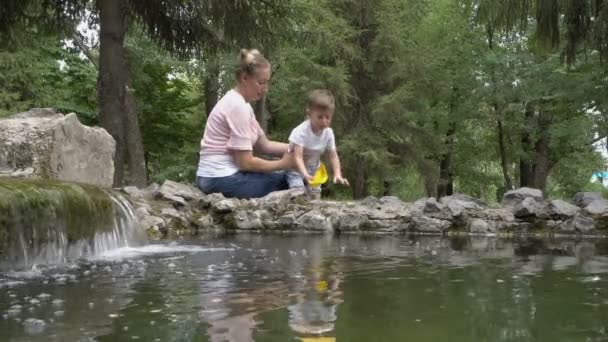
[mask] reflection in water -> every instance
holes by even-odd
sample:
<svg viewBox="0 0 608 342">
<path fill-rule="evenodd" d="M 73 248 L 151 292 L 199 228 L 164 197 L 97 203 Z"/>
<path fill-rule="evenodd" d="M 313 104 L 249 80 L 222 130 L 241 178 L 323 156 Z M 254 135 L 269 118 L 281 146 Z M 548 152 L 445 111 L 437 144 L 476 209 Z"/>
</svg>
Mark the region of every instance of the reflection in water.
<svg viewBox="0 0 608 342">
<path fill-rule="evenodd" d="M 125 259 L 95 260 L 32 277 L 10 272 L 0 273 L 0 341 L 190 341 L 273 342 L 296 341 L 310 342 L 429 341 L 608 341 L 608 249 L 602 240 L 510 240 L 475 238 L 456 239 L 361 236 L 239 236 L 223 238 L 204 238 L 193 246 L 172 246 L 131 250 Z"/>
<path fill-rule="evenodd" d="M 232 270 L 223 268 L 217 268 L 209 266 L 210 271 L 205 280 L 200 281 L 200 299 L 201 305 L 200 318 L 209 324 L 207 331 L 211 342 L 221 342 L 225 341 L 244 342 L 249 342 L 254 341 L 253 336 L 253 330 L 255 326 L 254 314 L 240 314 L 231 308 L 230 294 L 236 292 L 237 288 Z"/>
<path fill-rule="evenodd" d="M 335 341 L 330 336 L 334 335 L 335 322 L 337 318 L 337 306 L 342 300 L 339 288 L 343 275 L 336 258 L 325 258 L 326 249 L 316 243 L 307 252 L 310 256 L 307 264 L 301 265 L 304 269 L 300 271 L 301 266 L 294 262 L 293 268 L 299 272 L 294 285 L 295 303 L 288 306 L 289 320 L 289 326 L 303 341 Z"/>
</svg>

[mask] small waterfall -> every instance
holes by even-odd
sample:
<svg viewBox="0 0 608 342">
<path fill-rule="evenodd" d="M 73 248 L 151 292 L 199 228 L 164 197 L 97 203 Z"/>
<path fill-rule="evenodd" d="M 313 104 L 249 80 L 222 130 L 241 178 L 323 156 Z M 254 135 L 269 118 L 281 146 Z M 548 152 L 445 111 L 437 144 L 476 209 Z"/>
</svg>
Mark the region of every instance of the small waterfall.
<svg viewBox="0 0 608 342">
<path fill-rule="evenodd" d="M 60 264 L 95 255 L 121 247 L 144 245 L 147 241 L 145 233 L 140 229 L 131 206 L 124 196 L 114 191 L 103 189 L 88 185 L 55 181 L 0 179 L 0 269 L 28 269 L 38 265 Z"/>
</svg>

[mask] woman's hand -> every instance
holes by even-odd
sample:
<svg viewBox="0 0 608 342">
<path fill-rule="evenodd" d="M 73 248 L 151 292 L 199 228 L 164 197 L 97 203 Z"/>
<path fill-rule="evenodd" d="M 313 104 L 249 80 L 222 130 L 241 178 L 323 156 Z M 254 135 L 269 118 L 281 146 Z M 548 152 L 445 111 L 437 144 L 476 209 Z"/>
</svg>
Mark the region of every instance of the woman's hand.
<svg viewBox="0 0 608 342">
<path fill-rule="evenodd" d="M 270 172 L 280 170 L 293 169 L 295 164 L 293 156 L 286 152 L 281 159 L 269 160 L 256 157 L 253 155 L 252 151 L 233 151 L 234 160 L 240 171 L 266 172 Z"/>
<path fill-rule="evenodd" d="M 333 182 L 336 184 L 340 184 L 348 186 L 350 185 L 347 179 L 342 177 L 338 175 L 333 177 Z"/>
<path fill-rule="evenodd" d="M 289 152 L 285 152 L 280 160 L 282 167 L 282 169 L 288 170 L 287 169 L 291 170 L 295 170 L 297 166 L 296 163 L 294 153 Z"/>
</svg>

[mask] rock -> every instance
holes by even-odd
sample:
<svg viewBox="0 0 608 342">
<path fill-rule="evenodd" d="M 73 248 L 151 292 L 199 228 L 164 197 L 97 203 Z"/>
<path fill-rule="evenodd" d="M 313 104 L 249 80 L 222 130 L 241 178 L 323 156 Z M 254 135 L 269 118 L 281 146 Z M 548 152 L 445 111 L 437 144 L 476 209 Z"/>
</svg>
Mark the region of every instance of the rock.
<svg viewBox="0 0 608 342">
<path fill-rule="evenodd" d="M 577 193 L 576 193 L 573 199 L 574 204 L 582 208 L 586 207 L 587 205 L 595 200 L 599 200 L 604 198 L 603 197 L 600 193 L 596 192 L 579 192 Z"/>
<path fill-rule="evenodd" d="M 160 195 L 166 198 L 170 196 L 177 196 L 182 198 L 187 201 L 193 200 L 197 200 L 205 196 L 204 193 L 197 188 L 193 186 L 180 183 L 168 180 L 166 180 L 162 185 L 159 190 Z"/>
<path fill-rule="evenodd" d="M 177 206 L 180 207 L 186 207 L 189 205 L 187 201 L 183 198 L 179 196 L 167 194 L 163 195 L 162 196 L 163 199 L 171 202 Z"/>
<path fill-rule="evenodd" d="M 222 194 L 218 193 L 212 193 L 214 194 L 209 194 L 205 196 L 198 201 L 198 208 L 204 210 L 214 206 L 217 203 L 226 199 Z"/>
<path fill-rule="evenodd" d="M 276 220 L 276 224 L 266 224 L 272 229 L 282 229 L 286 230 L 293 229 L 294 226 L 295 228 L 296 221 L 296 217 L 294 213 L 290 212 L 286 213 L 281 216 Z"/>
<path fill-rule="evenodd" d="M 269 211 L 276 212 L 281 212 L 287 210 L 289 206 L 297 202 L 301 203 L 310 202 L 306 196 L 306 190 L 302 188 L 295 188 L 286 190 L 273 192 L 264 197 L 250 200 L 252 205 L 252 206 L 261 208 Z"/>
<path fill-rule="evenodd" d="M 543 210 L 542 204 L 538 202 L 535 198 L 531 197 L 527 197 L 513 207 L 513 213 L 516 218 L 541 217 Z"/>
<path fill-rule="evenodd" d="M 442 233 L 450 227 L 451 223 L 447 221 L 425 216 L 413 216 L 412 219 L 413 224 L 412 229 L 415 231 L 425 233 Z"/>
<path fill-rule="evenodd" d="M 429 198 L 427 198 L 424 202 L 423 212 L 426 213 L 440 213 L 444 209 L 443 205 L 437 202 L 437 200 L 433 197 Z"/>
<path fill-rule="evenodd" d="M 135 216 L 139 219 L 137 220 L 141 220 L 147 216 L 151 215 L 150 214 L 150 212 L 149 205 L 145 204 L 148 206 L 140 206 L 135 209 Z"/>
<path fill-rule="evenodd" d="M 584 210 L 588 213 L 593 216 L 600 217 L 608 215 L 608 200 L 602 199 L 598 199 L 591 201 L 589 204 L 584 207 Z"/>
<path fill-rule="evenodd" d="M 549 202 L 547 207 L 548 211 L 548 215 L 552 218 L 558 220 L 566 220 L 571 218 L 575 216 L 580 209 L 579 207 L 573 205 L 562 200 L 553 200 Z"/>
<path fill-rule="evenodd" d="M 160 191 L 160 187 L 157 183 L 153 183 L 143 189 L 141 189 L 141 191 L 143 195 L 146 199 L 152 199 L 157 198 Z"/>
<path fill-rule="evenodd" d="M 369 220 L 380 220 L 405 219 L 409 219 L 411 216 L 411 210 L 409 206 L 402 202 L 397 203 L 392 201 L 386 206 L 379 200 L 372 206 L 367 206 L 354 202 L 348 202 L 344 204 L 338 204 L 337 210 L 343 213 L 356 213 L 366 215 Z"/>
<path fill-rule="evenodd" d="M 378 198 L 372 196 L 368 196 L 363 199 L 359 201 L 359 204 L 363 206 L 370 207 L 376 207 L 381 206 L 381 204 Z"/>
<path fill-rule="evenodd" d="M 489 224 L 485 220 L 477 218 L 475 218 L 469 222 L 468 231 L 472 233 L 483 233 L 494 232 L 495 228 Z"/>
<path fill-rule="evenodd" d="M 270 216 L 265 210 L 257 210 L 253 211 L 245 210 L 237 210 L 234 214 L 233 218 L 235 227 L 236 229 L 247 230 L 261 230 L 265 228 L 263 222 L 264 219 Z"/>
<path fill-rule="evenodd" d="M 578 213 L 574 218 L 573 223 L 573 228 L 577 231 L 583 233 L 589 233 L 595 230 L 595 222 L 592 218 L 582 214 Z"/>
<path fill-rule="evenodd" d="M 455 201 L 466 207 L 468 207 L 468 203 L 472 203 L 470 207 L 479 207 L 483 208 L 487 207 L 487 204 L 481 200 L 464 194 L 456 193 L 449 196 L 445 196 L 440 199 L 440 203 L 446 205 L 451 202 Z M 467 205 L 461 203 L 467 203 Z"/>
<path fill-rule="evenodd" d="M 173 208 L 163 208 L 161 211 L 161 215 L 166 218 L 170 218 L 168 222 L 177 222 L 177 223 L 182 226 L 180 228 L 190 227 L 189 221 L 190 223 L 189 216 L 191 215 L 188 215 Z"/>
<path fill-rule="evenodd" d="M 212 216 L 208 214 L 205 214 L 201 216 L 193 223 L 200 229 L 210 229 L 215 228 L 214 220 Z"/>
<path fill-rule="evenodd" d="M 452 216 L 449 210 L 444 205 L 439 203 L 435 198 L 431 197 L 429 198 L 425 198 L 418 200 L 413 203 L 412 210 L 417 215 L 423 215 L 431 217 L 442 220 L 451 220 Z"/>
<path fill-rule="evenodd" d="M 481 217 L 489 221 L 501 221 L 506 223 L 510 223 L 515 221 L 515 217 L 513 213 L 510 209 L 504 208 L 490 208 L 483 211 Z"/>
<path fill-rule="evenodd" d="M 336 230 L 345 231 L 358 231 L 369 230 L 370 226 L 370 221 L 367 216 L 361 213 L 356 213 L 348 212 L 346 213 L 338 214 L 336 218 Z"/>
<path fill-rule="evenodd" d="M 370 220 L 368 224 L 365 226 L 367 231 L 370 231 L 382 233 L 394 233 L 401 232 L 399 233 L 407 232 L 411 230 L 413 226 L 411 219 L 407 220 L 397 219 L 390 219 L 386 220 Z"/>
<path fill-rule="evenodd" d="M 144 193 L 141 190 L 134 186 L 127 186 L 123 188 L 122 187 L 122 191 L 128 195 L 133 199 L 142 198 L 144 197 Z"/>
<path fill-rule="evenodd" d="M 322 232 L 356 232 L 442 234 L 457 231 L 478 234 L 494 234 L 498 232 L 535 232 L 541 227 L 559 233 L 599 234 L 608 226 L 608 201 L 603 200 L 590 203 L 584 211 L 562 200 L 554 200 L 548 203 L 540 201 L 540 191 L 533 189 L 518 189 L 515 194 L 507 196 L 506 203 L 517 203 L 500 208 L 488 208 L 485 203 L 465 195 L 458 194 L 441 198 L 438 202 L 435 198 L 424 198 L 413 203 L 405 203 L 395 197 L 367 198 L 361 201 L 331 201 L 310 199 L 302 189 L 294 189 L 272 193 L 264 198 L 245 200 L 226 198 L 220 194 L 205 195 L 189 185 L 166 181 L 158 190 L 158 197 L 164 199 L 151 206 L 136 188 L 126 187 L 123 191 L 131 195 L 136 206 L 136 214 L 147 228 L 157 231 L 188 228 L 230 230 L 284 230 Z"/>
<path fill-rule="evenodd" d="M 393 212 L 398 213 L 403 211 L 407 209 L 407 205 L 397 197 L 395 196 L 383 196 L 385 197 L 381 197 L 378 201 L 378 204 L 382 209 L 383 210 L 387 212 Z"/>
<path fill-rule="evenodd" d="M 566 221 L 561 222 L 554 227 L 553 231 L 557 233 L 562 233 L 566 234 L 579 233 L 587 234 L 591 232 L 595 231 L 596 227 L 594 219 L 590 217 L 582 211 L 579 211 L 575 216 Z"/>
<path fill-rule="evenodd" d="M 526 198 L 532 198 L 538 202 L 543 202 L 543 195 L 541 190 L 524 187 L 518 189 L 507 191 L 503 196 L 501 204 L 504 206 L 514 206 L 518 204 Z"/>
<path fill-rule="evenodd" d="M 582 211 L 589 216 L 594 220 L 594 225 L 595 229 L 604 230 L 608 229 L 608 200 L 604 199 L 597 199 L 588 204 Z"/>
<path fill-rule="evenodd" d="M 468 196 L 460 194 L 454 194 L 456 195 L 442 197 L 440 201 L 447 209 L 452 217 L 459 217 L 465 215 L 471 215 L 479 216 L 478 212 L 482 210 L 487 206 L 484 202 L 480 201 Z"/>
<path fill-rule="evenodd" d="M 301 216 L 297 218 L 295 223 L 295 227 L 300 230 L 319 231 L 332 231 L 333 229 L 330 219 L 317 210 L 314 209 L 307 212 Z"/>
<path fill-rule="evenodd" d="M 165 236 L 167 232 L 167 226 L 165 220 L 156 216 L 148 215 L 139 219 L 140 224 L 146 231 L 150 231 L 154 232 L 150 235 L 162 235 L 157 237 Z"/>
<path fill-rule="evenodd" d="M 523 187 L 518 189 L 507 191 L 503 196 L 501 204 L 504 206 L 514 206 L 522 201 L 527 198 L 532 198 L 540 202 L 543 200 L 542 192 L 537 189 Z"/>
<path fill-rule="evenodd" d="M 239 200 L 237 199 L 233 199 L 229 198 L 231 199 L 224 199 L 218 202 L 213 204 L 212 209 L 215 213 L 222 214 L 224 214 L 229 213 L 234 211 L 238 208 L 239 204 Z"/>
<path fill-rule="evenodd" d="M 74 113 L 64 115 L 51 109 L 43 109 L 35 108 L 8 118 L 0 119 L 0 176 L 13 176 L 62 180 L 79 182 L 106 187 L 111 187 L 113 183 L 115 143 L 113 138 L 104 129 L 97 127 L 90 127 L 82 125 Z"/>
</svg>

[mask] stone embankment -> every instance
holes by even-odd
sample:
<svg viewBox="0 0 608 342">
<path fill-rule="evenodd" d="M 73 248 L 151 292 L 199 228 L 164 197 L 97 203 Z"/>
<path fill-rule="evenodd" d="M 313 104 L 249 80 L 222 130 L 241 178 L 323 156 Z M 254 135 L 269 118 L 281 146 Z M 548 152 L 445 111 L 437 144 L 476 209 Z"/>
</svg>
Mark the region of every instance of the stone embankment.
<svg viewBox="0 0 608 342">
<path fill-rule="evenodd" d="M 298 232 L 431 234 L 444 235 L 455 233 L 482 235 L 503 235 L 518 234 L 604 236 L 608 231 L 608 202 L 598 193 L 577 193 L 572 204 L 562 200 L 545 200 L 540 189 L 522 188 L 507 192 L 499 206 L 489 206 L 478 199 L 460 194 L 439 198 L 424 198 L 412 203 L 405 203 L 395 197 L 369 198 L 358 201 L 344 201 L 310 200 L 302 190 L 290 190 L 273 193 L 263 198 L 246 200 L 228 199 L 219 194 L 205 195 L 195 187 L 167 180 L 162 186 L 152 185 L 145 189 L 126 187 L 122 189 L 131 198 L 141 225 L 155 238 L 211 231 L 234 232 L 250 231 L 261 232 L 281 231 Z"/>
</svg>

